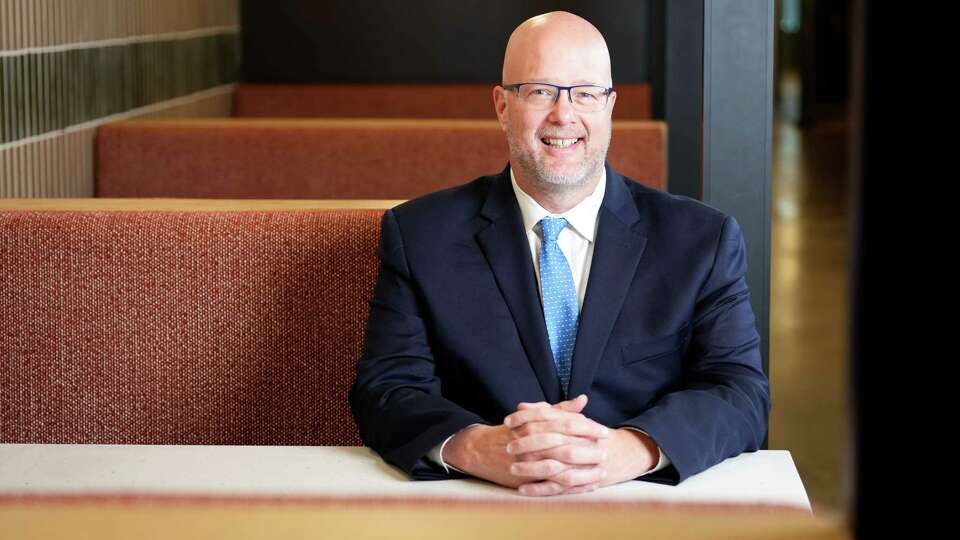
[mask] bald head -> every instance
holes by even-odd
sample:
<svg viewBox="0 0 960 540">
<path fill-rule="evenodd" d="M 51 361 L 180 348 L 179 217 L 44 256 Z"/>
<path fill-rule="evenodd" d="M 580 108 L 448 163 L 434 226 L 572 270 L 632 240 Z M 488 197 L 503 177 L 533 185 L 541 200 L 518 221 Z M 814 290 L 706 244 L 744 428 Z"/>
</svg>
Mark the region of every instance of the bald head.
<svg viewBox="0 0 960 540">
<path fill-rule="evenodd" d="M 558 11 L 539 15 L 527 20 L 517 27 L 511 35 L 507 45 L 503 64 L 502 79 L 504 83 L 530 82 L 549 82 L 563 84 L 580 84 L 589 83 L 604 86 L 612 86 L 609 50 L 602 35 L 593 25 L 584 19 L 571 13 Z"/>
<path fill-rule="evenodd" d="M 604 163 L 612 132 L 612 112 L 617 93 L 595 94 L 596 88 L 575 93 L 571 87 L 584 86 L 611 88 L 612 84 L 609 52 L 601 34 L 594 26 L 582 18 L 566 12 L 552 12 L 526 20 L 512 34 L 507 45 L 503 68 L 503 85 L 493 88 L 493 100 L 500 124 L 505 133 L 510 151 L 510 166 L 518 187 L 551 212 L 564 212 L 593 192 L 604 175 Z M 547 86 L 528 85 L 529 92 L 521 94 L 521 85 L 535 83 L 571 88 L 555 94 L 551 105 Z M 584 95 L 594 96 L 593 101 L 585 100 Z"/>
</svg>

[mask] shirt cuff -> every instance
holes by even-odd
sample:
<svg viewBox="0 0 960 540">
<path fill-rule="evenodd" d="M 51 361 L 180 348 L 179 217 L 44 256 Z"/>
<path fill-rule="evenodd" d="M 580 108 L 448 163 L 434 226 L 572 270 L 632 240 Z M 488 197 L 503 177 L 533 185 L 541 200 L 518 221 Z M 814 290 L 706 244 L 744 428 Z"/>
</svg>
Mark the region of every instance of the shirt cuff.
<svg viewBox="0 0 960 540">
<path fill-rule="evenodd" d="M 670 465 L 671 463 L 669 459 L 662 451 L 658 445 L 657 450 L 659 455 L 659 459 L 657 465 L 653 468 L 646 472 L 640 475 L 641 477 L 658 471 Z M 625 429 L 628 429 L 642 433 L 648 437 L 650 437 L 649 434 L 642 430 L 632 427 L 628 426 L 624 426 Z M 655 445 L 657 443 L 654 441 Z"/>
<path fill-rule="evenodd" d="M 443 449 L 450 440 L 462 431 L 471 427 L 482 424 L 475 423 L 465 427 L 447 438 L 440 444 L 437 445 L 427 453 L 427 458 L 439 465 L 444 469 L 445 473 L 449 475 L 451 469 L 462 474 L 469 474 L 463 471 L 462 471 L 451 465 L 446 464 L 443 459 L 442 456 Z"/>
</svg>

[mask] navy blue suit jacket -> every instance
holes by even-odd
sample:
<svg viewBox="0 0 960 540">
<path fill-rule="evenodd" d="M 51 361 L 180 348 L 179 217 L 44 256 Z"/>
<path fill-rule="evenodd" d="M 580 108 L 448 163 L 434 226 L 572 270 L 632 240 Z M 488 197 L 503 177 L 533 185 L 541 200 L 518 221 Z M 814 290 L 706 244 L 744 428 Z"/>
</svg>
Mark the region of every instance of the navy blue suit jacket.
<svg viewBox="0 0 960 540">
<path fill-rule="evenodd" d="M 632 426 L 649 433 L 673 464 L 641 480 L 674 484 L 729 457 L 759 448 L 765 435 L 770 404 L 768 379 L 762 371 L 759 343 L 745 279 L 746 263 L 744 242 L 736 220 L 697 201 L 656 191 L 623 177 L 606 166 L 606 190 L 600 212 L 595 246 L 572 362 L 569 396 L 585 393 L 590 398 L 583 415 L 612 428 Z M 386 212 L 382 222 L 379 276 L 371 302 L 364 351 L 349 398 L 363 441 L 385 459 L 417 479 L 450 478 L 425 456 L 433 447 L 471 423 L 498 424 L 522 402 L 564 400 L 551 355 L 526 233 L 507 169 L 502 173 L 412 200 Z"/>
</svg>

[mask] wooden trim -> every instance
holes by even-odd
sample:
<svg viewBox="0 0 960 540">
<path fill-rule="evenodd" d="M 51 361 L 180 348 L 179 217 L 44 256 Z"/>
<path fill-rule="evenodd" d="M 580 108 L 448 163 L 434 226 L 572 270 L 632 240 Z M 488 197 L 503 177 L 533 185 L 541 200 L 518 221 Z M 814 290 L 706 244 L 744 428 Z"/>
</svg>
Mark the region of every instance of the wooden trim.
<svg viewBox="0 0 960 540">
<path fill-rule="evenodd" d="M 239 199 L 179 199 L 157 198 L 39 198 L 15 199 L 0 199 L 0 211 L 6 212 L 17 211 L 268 211 L 321 210 L 388 209 L 405 202 L 401 200 L 305 200 Z"/>
<path fill-rule="evenodd" d="M 350 118 L 188 118 L 164 119 L 132 119 L 114 123 L 147 127 L 172 127 L 183 128 L 212 126 L 230 128 L 253 127 L 268 127 L 287 128 L 291 127 L 362 128 L 455 128 L 473 129 L 499 126 L 498 120 L 444 119 Z M 615 129 L 625 129 L 656 128 L 666 133 L 667 126 L 665 122 L 658 120 L 614 120 L 612 124 Z"/>
</svg>

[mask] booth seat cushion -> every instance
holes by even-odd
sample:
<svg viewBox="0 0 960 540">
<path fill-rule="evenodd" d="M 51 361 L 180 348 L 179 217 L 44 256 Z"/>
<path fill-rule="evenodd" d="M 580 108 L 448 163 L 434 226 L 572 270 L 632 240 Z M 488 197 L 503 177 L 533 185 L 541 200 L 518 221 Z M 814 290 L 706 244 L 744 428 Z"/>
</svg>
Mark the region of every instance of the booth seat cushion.
<svg viewBox="0 0 960 540">
<path fill-rule="evenodd" d="M 96 196 L 101 197 L 268 198 L 347 199 L 408 199 L 501 171 L 510 158 L 503 132 L 496 121 L 398 120 L 340 120 L 186 119 L 173 121 L 127 121 L 100 126 L 97 137 Z M 653 188 L 666 189 L 666 126 L 660 121 L 615 122 L 608 160 L 621 173 Z"/>
<path fill-rule="evenodd" d="M 234 95 L 234 117 L 334 117 L 476 119 L 495 119 L 493 95 L 494 83 L 484 84 L 239 84 Z M 617 98 L 613 113 L 614 119 L 633 120 L 646 120 L 651 118 L 651 88 L 648 83 L 616 84 Z"/>
<path fill-rule="evenodd" d="M 347 391 L 353 380 L 377 266 L 376 249 L 382 210 L 209 212 L 145 211 L 0 211 L 0 443 L 223 444 L 274 445 L 361 445 L 347 402 Z"/>
</svg>

